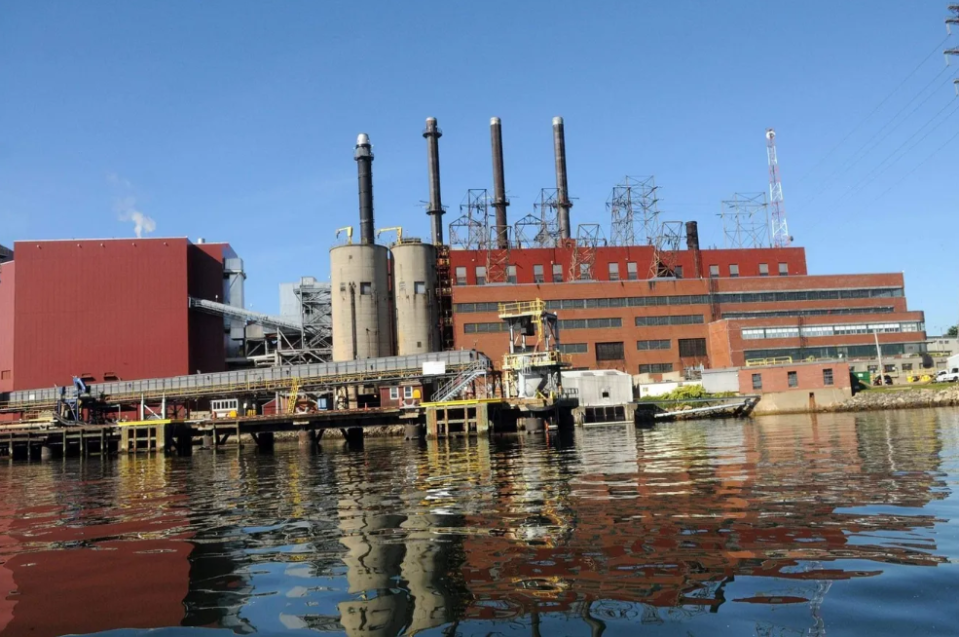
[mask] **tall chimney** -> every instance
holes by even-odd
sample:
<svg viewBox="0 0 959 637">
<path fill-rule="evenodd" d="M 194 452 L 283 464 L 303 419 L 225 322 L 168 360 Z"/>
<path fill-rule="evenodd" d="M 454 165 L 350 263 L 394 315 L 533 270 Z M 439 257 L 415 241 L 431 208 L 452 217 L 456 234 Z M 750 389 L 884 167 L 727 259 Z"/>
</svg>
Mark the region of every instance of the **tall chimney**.
<svg viewBox="0 0 959 637">
<path fill-rule="evenodd" d="M 568 194 L 564 123 L 562 117 L 553 117 L 553 124 L 554 152 L 555 158 L 558 217 L 559 230 L 561 239 L 570 239 L 570 219 L 569 210 L 572 206 Z"/>
<path fill-rule="evenodd" d="M 698 223 L 695 221 L 686 222 L 686 248 L 693 253 L 695 276 L 697 278 L 703 278 L 701 262 L 701 254 L 698 233 Z"/>
<path fill-rule="evenodd" d="M 368 134 L 360 133 L 357 138 L 354 155 L 358 170 L 358 182 L 360 217 L 360 243 L 364 245 L 374 245 L 373 189 L 372 182 L 372 167 L 373 155 Z"/>
<path fill-rule="evenodd" d="M 443 229 L 442 218 L 444 213 L 441 200 L 440 171 L 438 140 L 442 135 L 442 131 L 438 128 L 436 118 L 430 117 L 426 119 L 426 128 L 422 134 L 427 140 L 430 199 L 427 212 L 431 220 L 432 242 L 435 247 L 443 244 Z"/>
<path fill-rule="evenodd" d="M 505 185 L 501 122 L 499 117 L 492 117 L 490 122 L 493 169 L 494 193 L 493 205 L 495 209 L 495 224 L 498 249 L 508 249 L 508 225 L 506 209 L 509 203 L 505 195 Z"/>
</svg>

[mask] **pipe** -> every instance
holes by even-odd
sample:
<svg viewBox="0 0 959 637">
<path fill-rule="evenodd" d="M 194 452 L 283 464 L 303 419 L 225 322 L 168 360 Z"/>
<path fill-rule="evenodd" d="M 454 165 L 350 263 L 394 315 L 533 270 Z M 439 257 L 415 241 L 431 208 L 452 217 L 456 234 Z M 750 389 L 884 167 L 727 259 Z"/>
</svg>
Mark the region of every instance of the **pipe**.
<svg viewBox="0 0 959 637">
<path fill-rule="evenodd" d="M 499 117 L 492 117 L 490 121 L 493 168 L 494 194 L 493 204 L 495 211 L 495 218 L 496 238 L 498 248 L 503 249 L 508 248 L 508 225 L 506 207 L 510 204 L 505 195 L 505 185 L 501 122 Z"/>
<path fill-rule="evenodd" d="M 562 117 L 553 117 L 553 131 L 557 195 L 558 217 L 559 230 L 561 239 L 570 239 L 570 220 L 569 209 L 573 206 L 569 200 L 568 191 L 566 159 L 564 124 Z"/>
<path fill-rule="evenodd" d="M 373 155 L 368 134 L 360 133 L 357 138 L 354 155 L 358 170 L 358 183 L 360 218 L 360 243 L 364 245 L 374 245 L 373 189 L 372 180 L 372 167 Z"/>
<path fill-rule="evenodd" d="M 443 231 L 442 218 L 444 213 L 441 200 L 440 171 L 438 140 L 442 135 L 442 131 L 438 128 L 436 118 L 430 116 L 426 121 L 426 128 L 422 134 L 427 140 L 430 199 L 427 213 L 430 217 L 431 221 L 432 241 L 433 245 L 438 246 L 443 244 Z"/>
</svg>

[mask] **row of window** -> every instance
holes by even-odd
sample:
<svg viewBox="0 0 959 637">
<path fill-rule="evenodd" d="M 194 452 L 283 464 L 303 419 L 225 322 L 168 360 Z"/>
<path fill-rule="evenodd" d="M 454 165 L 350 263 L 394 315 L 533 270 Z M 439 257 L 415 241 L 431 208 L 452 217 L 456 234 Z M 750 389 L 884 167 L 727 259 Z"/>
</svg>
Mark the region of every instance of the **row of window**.
<svg viewBox="0 0 959 637">
<path fill-rule="evenodd" d="M 853 288 L 838 290 L 805 290 L 781 292 L 735 293 L 719 293 L 712 295 L 668 295 L 633 297 L 550 300 L 546 302 L 547 309 L 554 310 L 608 308 L 606 307 L 641 307 L 719 304 L 756 303 L 778 303 L 782 302 L 877 298 L 898 298 L 903 296 L 903 288 Z M 486 303 L 458 303 L 453 307 L 456 312 L 469 313 L 498 311 L 498 302 Z M 856 313 L 856 308 L 848 308 L 848 313 Z M 724 318 L 735 318 L 724 314 Z M 752 316 L 744 316 L 741 318 L 752 318 Z M 820 310 L 825 313 L 832 310 Z M 865 314 L 867 308 L 862 308 Z M 814 310 L 799 310 L 805 312 Z"/>
<path fill-rule="evenodd" d="M 886 314 L 894 312 L 895 308 L 891 306 L 880 306 L 876 307 L 844 308 L 798 309 L 761 311 L 731 312 L 722 312 L 722 319 L 784 318 L 833 315 L 878 314 Z"/>
<path fill-rule="evenodd" d="M 668 373 L 673 371 L 673 363 L 652 363 L 650 364 L 639 364 L 639 373 L 643 374 Z"/>
<path fill-rule="evenodd" d="M 783 348 L 752 350 L 744 351 L 745 360 L 769 359 L 789 357 L 796 360 L 840 358 L 876 358 L 876 349 L 874 345 L 851 345 L 849 346 L 824 346 L 797 348 Z M 906 354 L 906 344 L 901 343 L 881 344 L 881 354 L 891 356 Z M 911 349 L 921 349 L 921 344 L 915 344 Z"/>
<path fill-rule="evenodd" d="M 609 318 L 569 319 L 556 321 L 560 330 L 593 329 L 622 328 L 622 318 Z M 464 333 L 485 333 L 508 332 L 509 328 L 508 323 L 502 321 L 497 322 L 475 323 L 468 323 L 464 324 Z"/>
<path fill-rule="evenodd" d="M 671 348 L 671 341 L 668 339 L 663 339 L 659 340 L 643 340 L 637 341 L 637 349 L 641 351 L 650 350 L 667 350 Z"/>
<path fill-rule="evenodd" d="M 740 276 L 739 264 L 730 264 L 728 268 L 728 276 L 731 278 L 736 278 Z M 720 265 L 709 265 L 710 278 L 716 278 L 720 277 Z M 759 276 L 769 276 L 769 265 L 766 263 L 759 263 Z M 778 263 L 778 274 L 781 276 L 788 276 L 788 263 Z"/>
<path fill-rule="evenodd" d="M 823 381 L 824 386 L 834 386 L 834 378 L 833 369 L 829 368 L 822 369 Z M 752 373 L 752 388 L 755 390 L 761 390 L 763 387 L 763 373 Z M 795 371 L 787 371 L 787 383 L 788 387 L 794 388 L 798 387 L 798 373 Z M 766 372 L 770 374 L 775 372 Z"/>
<path fill-rule="evenodd" d="M 886 333 L 917 332 L 922 331 L 923 325 L 917 322 L 906 322 L 904 323 L 888 323 L 833 325 L 790 326 L 759 328 L 745 328 L 741 330 L 743 340 L 784 338 L 811 337 L 842 336 L 857 334 Z"/>
<path fill-rule="evenodd" d="M 414 396 L 414 387 L 410 386 L 406 386 L 402 388 L 403 394 L 404 399 L 412 399 Z M 399 399 L 400 391 L 401 388 L 397 387 L 390 387 L 389 393 L 390 399 L 395 400 Z"/>
<path fill-rule="evenodd" d="M 625 359 L 625 351 L 623 342 L 607 342 L 605 343 L 596 343 L 595 347 L 596 361 L 619 361 Z"/>
<path fill-rule="evenodd" d="M 588 347 L 586 343 L 565 343 L 559 345 L 559 351 L 566 354 L 580 354 L 588 352 Z"/>
<path fill-rule="evenodd" d="M 700 314 L 696 315 L 655 316 L 639 316 L 635 317 L 635 325 L 638 327 L 675 325 L 704 324 L 704 316 Z"/>
<path fill-rule="evenodd" d="M 620 263 L 611 261 L 608 265 L 608 281 L 621 281 Z M 564 267 L 560 264 L 551 264 L 551 281 L 555 283 L 564 282 Z M 626 280 L 639 280 L 638 264 L 634 262 L 626 262 Z M 546 279 L 544 266 L 536 263 L 533 267 L 533 283 L 544 283 Z M 457 266 L 455 272 L 455 280 L 457 285 L 467 285 L 467 268 L 463 266 Z M 487 268 L 483 266 L 476 266 L 474 272 L 477 285 L 485 285 L 487 280 Z M 509 265 L 507 269 L 507 283 L 516 283 L 516 265 Z M 729 264 L 728 269 L 728 277 L 735 278 L 740 276 L 739 264 Z M 760 263 L 758 267 L 759 276 L 770 276 L 769 263 Z M 720 265 L 709 265 L 709 277 L 716 278 L 720 277 Z M 788 276 L 788 263 L 778 263 L 778 275 Z M 683 278 L 682 266 L 677 265 L 673 267 L 674 278 Z M 589 275 L 589 267 L 581 271 L 579 276 L 580 280 Z"/>
</svg>

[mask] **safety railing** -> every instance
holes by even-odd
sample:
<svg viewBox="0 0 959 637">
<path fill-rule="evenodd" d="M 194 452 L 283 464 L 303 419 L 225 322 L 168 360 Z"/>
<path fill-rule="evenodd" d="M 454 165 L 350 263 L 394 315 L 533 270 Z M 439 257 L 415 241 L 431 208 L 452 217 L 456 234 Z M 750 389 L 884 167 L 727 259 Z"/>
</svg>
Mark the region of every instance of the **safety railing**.
<svg viewBox="0 0 959 637">
<path fill-rule="evenodd" d="M 524 301 L 500 303 L 498 307 L 500 318 L 504 319 L 523 316 L 538 316 L 546 311 L 546 302 L 540 299 L 529 301 Z"/>
</svg>

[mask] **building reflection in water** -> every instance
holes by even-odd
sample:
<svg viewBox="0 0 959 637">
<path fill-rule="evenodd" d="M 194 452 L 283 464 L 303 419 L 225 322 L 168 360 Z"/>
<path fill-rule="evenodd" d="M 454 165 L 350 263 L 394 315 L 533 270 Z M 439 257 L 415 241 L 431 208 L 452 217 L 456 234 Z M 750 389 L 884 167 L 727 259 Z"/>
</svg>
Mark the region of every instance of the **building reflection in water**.
<svg viewBox="0 0 959 637">
<path fill-rule="evenodd" d="M 877 576 L 890 564 L 929 567 L 943 563 L 931 530 L 938 520 L 917 510 L 948 493 L 940 470 L 941 426 L 935 419 L 869 414 L 676 424 L 646 430 L 623 427 L 577 431 L 575 437 L 468 439 L 408 443 L 372 440 L 362 451 L 349 451 L 329 442 L 317 453 L 279 449 L 272 455 L 245 450 L 181 459 L 123 459 L 98 465 L 68 462 L 11 467 L 7 476 L 30 481 L 17 506 L 7 503 L 0 520 L 0 584 L 15 592 L 0 604 L 1 632 L 49 635 L 125 627 L 212 626 L 243 633 L 306 629 L 375 637 L 454 629 L 472 623 L 521 625 L 527 634 L 550 634 L 540 623 L 560 614 L 581 625 L 574 632 L 600 635 L 610 621 L 665 622 L 755 605 L 806 608 L 804 631 L 819 634 L 828 622 L 820 608 L 833 582 Z M 754 632 L 776 632 L 757 622 Z"/>
</svg>

